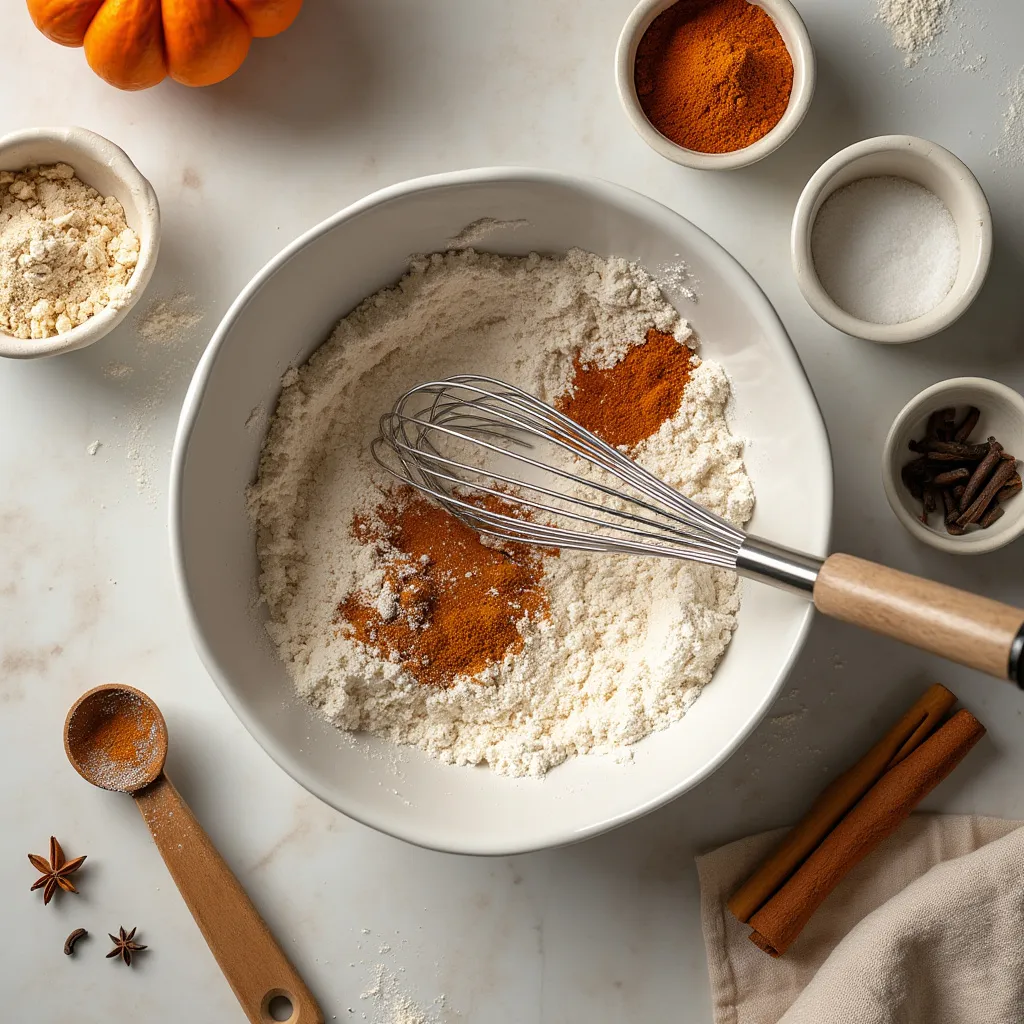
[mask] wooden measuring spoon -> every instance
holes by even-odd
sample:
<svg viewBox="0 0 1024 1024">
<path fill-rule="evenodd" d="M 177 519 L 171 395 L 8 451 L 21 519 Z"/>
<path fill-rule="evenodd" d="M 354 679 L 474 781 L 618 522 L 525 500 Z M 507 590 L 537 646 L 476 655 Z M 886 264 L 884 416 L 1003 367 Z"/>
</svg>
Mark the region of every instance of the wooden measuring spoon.
<svg viewBox="0 0 1024 1024">
<path fill-rule="evenodd" d="M 72 705 L 64 726 L 65 751 L 74 768 L 89 782 L 101 788 L 132 795 L 181 894 L 251 1024 L 323 1024 L 324 1018 L 310 991 L 290 963 L 234 875 L 163 771 L 169 736 L 159 707 L 144 693 L 127 685 L 105 684 L 88 691 Z"/>
</svg>

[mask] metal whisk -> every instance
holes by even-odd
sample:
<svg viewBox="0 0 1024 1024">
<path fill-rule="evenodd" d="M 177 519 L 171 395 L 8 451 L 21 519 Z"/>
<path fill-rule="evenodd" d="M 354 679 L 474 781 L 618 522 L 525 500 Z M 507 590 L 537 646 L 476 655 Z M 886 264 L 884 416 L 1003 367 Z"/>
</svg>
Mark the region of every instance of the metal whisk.
<svg viewBox="0 0 1024 1024">
<path fill-rule="evenodd" d="M 738 571 L 742 575 L 809 598 L 824 613 L 917 646 L 1001 678 L 1009 678 L 1024 687 L 1024 611 L 846 555 L 834 554 L 823 560 L 756 539 L 685 496 L 559 411 L 509 383 L 483 376 L 463 375 L 417 385 L 402 395 L 380 421 L 380 433 L 371 446 L 374 459 L 388 472 L 431 498 L 473 530 L 507 542 L 595 552 L 609 552 L 690 560 Z"/>
</svg>

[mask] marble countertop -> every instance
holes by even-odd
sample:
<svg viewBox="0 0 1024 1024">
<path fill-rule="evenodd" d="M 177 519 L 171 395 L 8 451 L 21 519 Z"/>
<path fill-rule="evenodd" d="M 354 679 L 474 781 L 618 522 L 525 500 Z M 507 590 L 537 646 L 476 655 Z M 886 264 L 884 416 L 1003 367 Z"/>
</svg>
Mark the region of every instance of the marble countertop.
<svg viewBox="0 0 1024 1024">
<path fill-rule="evenodd" d="M 6 938 L 0 971 L 4 1019 L 31 1022 L 130 1020 L 242 1022 L 242 1015 L 129 800 L 90 788 L 67 765 L 60 738 L 65 709 L 86 687 L 111 679 L 140 685 L 161 704 L 172 734 L 168 771 L 316 993 L 328 1019 L 395 1023 L 406 998 L 437 1020 L 497 1024 L 644 1021 L 702 1022 L 711 1019 L 693 854 L 726 840 L 791 821 L 825 782 L 863 750 L 930 680 L 946 682 L 991 729 L 988 738 L 926 804 L 937 809 L 1024 818 L 1024 697 L 1014 689 L 819 618 L 778 704 L 740 751 L 712 779 L 652 816 L 580 846 L 506 859 L 469 859 L 423 851 L 355 824 L 312 798 L 272 763 L 231 713 L 194 653 L 173 584 L 166 535 L 166 470 L 180 399 L 205 340 L 242 284 L 296 234 L 375 188 L 423 173 L 487 164 L 531 164 L 608 177 L 675 207 L 730 249 L 761 283 L 791 332 L 823 408 L 836 455 L 835 547 L 1019 602 L 1024 544 L 974 560 L 945 556 L 912 542 L 885 505 L 878 468 L 883 437 L 897 410 L 922 387 L 953 374 L 988 375 L 1024 390 L 1020 294 L 1024 257 L 1023 129 L 1013 126 L 1022 17 L 1009 3 L 981 18 L 956 0 L 937 51 L 907 69 L 868 0 L 799 0 L 819 58 L 818 95 L 797 137 L 760 165 L 724 175 L 687 171 L 658 158 L 632 131 L 615 97 L 611 58 L 632 0 L 430 0 L 317 0 L 284 37 L 258 42 L 241 72 L 222 86 L 195 92 L 169 82 L 142 94 L 117 93 L 89 73 L 81 52 L 53 46 L 34 30 L 21 2 L 0 9 L 0 133 L 40 124 L 83 124 L 123 145 L 158 190 L 166 225 L 158 269 L 138 312 L 95 347 L 51 360 L 0 365 L 0 812 L 0 877 Z M 993 206 L 996 243 L 989 281 L 969 314 L 939 338 L 887 349 L 841 336 L 818 319 L 801 299 L 788 263 L 788 224 L 800 188 L 822 160 L 853 140 L 894 131 L 923 135 L 953 150 L 974 169 Z M 43 909 L 25 853 L 44 853 L 52 832 L 70 855 L 88 854 L 79 897 L 64 895 Z M 150 949 L 131 971 L 104 958 L 109 931 L 134 926 Z M 60 952 L 65 935 L 79 925 L 93 933 L 71 961 Z"/>
</svg>

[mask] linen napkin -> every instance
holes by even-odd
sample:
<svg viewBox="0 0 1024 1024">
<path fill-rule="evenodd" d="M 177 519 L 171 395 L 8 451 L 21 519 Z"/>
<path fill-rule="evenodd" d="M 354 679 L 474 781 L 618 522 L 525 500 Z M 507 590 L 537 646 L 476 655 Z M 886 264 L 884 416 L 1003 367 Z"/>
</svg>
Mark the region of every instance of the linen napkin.
<svg viewBox="0 0 1024 1024">
<path fill-rule="evenodd" d="M 967 816 L 915 814 L 841 881 L 782 959 L 771 959 L 748 939 L 750 928 L 736 921 L 726 908 L 726 900 L 787 831 L 766 832 L 727 845 L 696 859 L 701 889 L 702 919 L 716 1024 L 874 1024 L 921 1021 L 930 1024 L 1007 1024 L 1024 1020 L 1024 829 L 1021 822 Z"/>
</svg>

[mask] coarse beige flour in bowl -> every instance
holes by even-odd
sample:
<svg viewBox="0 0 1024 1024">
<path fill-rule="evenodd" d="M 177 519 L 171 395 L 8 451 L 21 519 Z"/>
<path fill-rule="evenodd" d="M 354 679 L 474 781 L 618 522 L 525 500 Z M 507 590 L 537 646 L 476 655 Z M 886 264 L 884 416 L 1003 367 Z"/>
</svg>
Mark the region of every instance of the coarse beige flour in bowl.
<svg viewBox="0 0 1024 1024">
<path fill-rule="evenodd" d="M 339 323 L 331 337 L 303 366 L 288 370 L 249 497 L 261 568 L 260 589 L 271 614 L 266 626 L 300 694 L 341 730 L 372 732 L 457 765 L 484 764 L 505 775 L 540 775 L 574 755 L 596 752 L 628 757 L 629 745 L 681 718 L 708 683 L 735 630 L 739 601 L 735 574 L 700 565 L 614 554 L 511 552 L 476 568 L 488 553 L 467 529 L 452 541 L 471 569 L 443 564 L 455 546 L 423 554 L 410 537 L 432 512 L 401 492 L 369 454 L 379 418 L 403 390 L 422 381 L 470 371 L 510 381 L 553 403 L 574 394 L 579 369 L 612 370 L 657 331 L 670 349 L 678 345 L 691 365 L 678 407 L 671 405 L 658 430 L 629 450 L 643 466 L 735 525 L 746 524 L 754 504 L 740 443 L 726 424 L 729 381 L 720 365 L 690 355 L 691 331 L 645 269 L 634 263 L 573 250 L 561 257 L 506 257 L 467 250 L 416 258 L 399 284 L 370 296 Z M 435 642 L 429 631 L 451 629 L 454 621 L 471 642 L 492 631 L 498 645 L 489 662 L 469 659 L 473 672 L 461 672 L 453 651 L 461 635 Z M 472 609 L 445 607 L 445 597 L 474 587 L 463 578 L 490 572 L 502 586 L 514 569 L 521 587 L 508 593 L 479 579 Z M 425 525 L 435 536 L 456 524 Z"/>
</svg>

